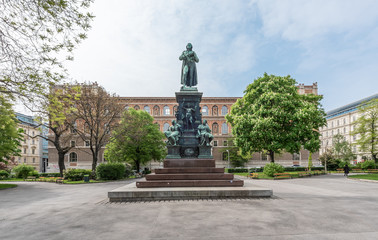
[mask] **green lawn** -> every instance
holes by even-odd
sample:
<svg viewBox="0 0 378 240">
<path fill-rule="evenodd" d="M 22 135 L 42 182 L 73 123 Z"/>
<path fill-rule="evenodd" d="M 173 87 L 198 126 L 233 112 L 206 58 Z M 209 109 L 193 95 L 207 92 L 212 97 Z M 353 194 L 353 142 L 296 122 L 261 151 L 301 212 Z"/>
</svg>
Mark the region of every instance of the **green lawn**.
<svg viewBox="0 0 378 240">
<path fill-rule="evenodd" d="M 362 179 L 374 180 L 378 181 L 378 174 L 365 174 L 363 175 L 355 175 L 349 176 L 349 178 L 353 178 Z"/>
<path fill-rule="evenodd" d="M 24 181 L 24 179 L 20 178 L 8 178 L 10 179 L 0 180 L 0 182 L 17 182 Z"/>
<path fill-rule="evenodd" d="M 0 184 L 0 190 L 2 189 L 13 188 L 18 186 L 15 184 Z"/>
</svg>

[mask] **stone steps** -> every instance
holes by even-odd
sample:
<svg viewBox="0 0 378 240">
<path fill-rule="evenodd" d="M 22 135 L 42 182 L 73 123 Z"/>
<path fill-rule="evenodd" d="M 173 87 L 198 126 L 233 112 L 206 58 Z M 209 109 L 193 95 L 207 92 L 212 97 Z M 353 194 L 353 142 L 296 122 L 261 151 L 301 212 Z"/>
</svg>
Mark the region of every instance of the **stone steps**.
<svg viewBox="0 0 378 240">
<path fill-rule="evenodd" d="M 217 173 L 191 173 L 187 174 L 150 174 L 146 176 L 146 180 L 148 181 L 163 180 L 231 180 L 234 178 L 234 174 Z"/>
<path fill-rule="evenodd" d="M 155 174 L 166 174 L 185 173 L 224 173 L 224 168 L 220 168 L 204 167 L 189 167 L 185 168 L 169 168 L 155 169 Z"/>
<path fill-rule="evenodd" d="M 169 180 L 147 181 L 138 181 L 135 185 L 139 188 L 153 188 L 174 187 L 242 187 L 244 183 L 244 181 L 238 179 L 235 179 L 231 180 Z"/>
</svg>

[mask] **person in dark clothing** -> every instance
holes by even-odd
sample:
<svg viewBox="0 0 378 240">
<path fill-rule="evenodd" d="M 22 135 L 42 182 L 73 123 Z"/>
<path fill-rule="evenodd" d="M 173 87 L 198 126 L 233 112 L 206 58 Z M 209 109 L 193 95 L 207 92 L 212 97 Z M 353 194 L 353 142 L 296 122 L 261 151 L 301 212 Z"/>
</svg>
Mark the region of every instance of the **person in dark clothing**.
<svg viewBox="0 0 378 240">
<path fill-rule="evenodd" d="M 349 170 L 350 170 L 348 165 L 346 164 L 344 167 L 344 176 L 348 176 L 349 172 Z"/>
</svg>

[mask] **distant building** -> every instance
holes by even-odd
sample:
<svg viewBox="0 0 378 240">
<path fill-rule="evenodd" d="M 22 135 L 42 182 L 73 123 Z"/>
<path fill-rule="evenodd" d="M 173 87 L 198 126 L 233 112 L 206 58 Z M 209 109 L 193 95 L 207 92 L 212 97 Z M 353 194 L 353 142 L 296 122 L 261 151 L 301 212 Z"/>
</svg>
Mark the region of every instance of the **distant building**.
<svg viewBox="0 0 378 240">
<path fill-rule="evenodd" d="M 47 160 L 47 141 L 41 137 L 42 134 L 40 125 L 36 122 L 34 117 L 26 115 L 20 113 L 16 113 L 16 118 L 19 120 L 18 127 L 24 129 L 23 139 L 21 142 L 21 156 L 16 156 L 15 158 L 19 164 L 24 163 L 33 166 L 37 171 L 42 172 L 44 169 L 44 164 Z"/>
<path fill-rule="evenodd" d="M 358 136 L 352 135 L 351 132 L 354 131 L 354 121 L 356 121 L 360 115 L 358 108 L 362 103 L 378 98 L 378 94 L 376 94 L 371 96 L 357 101 L 335 109 L 328 112 L 326 117 L 327 121 L 327 125 L 320 129 L 321 135 L 321 142 L 322 140 L 321 148 L 319 153 L 321 154 L 325 152 L 327 148 L 331 148 L 333 144 L 332 139 L 336 134 L 340 134 L 344 136 L 345 140 L 352 144 L 356 142 Z M 360 151 L 357 145 L 352 145 L 352 150 L 357 156 L 355 163 L 362 161 L 362 158 L 366 153 Z"/>
<path fill-rule="evenodd" d="M 225 167 L 228 165 L 227 158 L 227 152 L 224 151 L 228 144 L 228 140 L 232 139 L 231 130 L 231 126 L 226 122 L 225 115 L 229 113 L 232 105 L 241 97 L 203 97 L 200 104 L 202 116 L 202 119 L 206 119 L 214 137 L 212 142 L 213 148 L 213 155 L 218 167 Z M 119 102 L 125 109 L 132 108 L 139 110 L 144 110 L 154 117 L 154 121 L 159 127 L 162 132 L 166 131 L 171 124 L 171 121 L 175 119 L 175 113 L 178 106 L 175 97 L 120 97 Z M 74 135 L 71 140 L 71 145 L 75 146 L 65 156 L 65 164 L 66 168 L 80 168 L 91 169 L 92 165 L 92 156 L 89 147 L 89 143 L 80 139 L 79 136 Z M 275 159 L 277 163 L 287 166 L 298 165 L 307 166 L 309 153 L 307 150 L 301 150 L 299 153 L 293 154 L 288 153 L 276 154 Z M 59 171 L 58 164 L 58 159 L 57 152 L 54 146 L 50 142 L 49 147 L 49 163 L 48 172 L 55 172 Z M 268 155 L 261 153 L 254 153 L 251 160 L 246 165 L 246 167 L 264 166 L 265 164 L 270 162 Z M 318 94 L 318 87 L 316 82 L 312 85 L 299 84 L 297 87 L 300 94 Z M 105 147 L 100 151 L 98 163 L 105 162 L 104 153 Z M 313 164 L 319 164 L 318 157 L 318 153 L 313 153 Z M 149 166 L 153 167 L 157 167 L 161 164 L 152 162 Z M 80 127 L 80 123 L 76 123 Z"/>
</svg>

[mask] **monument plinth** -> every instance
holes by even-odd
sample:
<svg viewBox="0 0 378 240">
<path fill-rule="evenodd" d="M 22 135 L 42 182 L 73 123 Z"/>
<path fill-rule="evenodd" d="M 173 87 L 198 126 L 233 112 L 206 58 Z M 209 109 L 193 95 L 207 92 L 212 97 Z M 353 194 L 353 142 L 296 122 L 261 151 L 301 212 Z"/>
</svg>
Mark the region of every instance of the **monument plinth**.
<svg viewBox="0 0 378 240">
<path fill-rule="evenodd" d="M 183 52 L 179 58 L 182 62 L 181 81 L 182 86 L 179 92 L 176 92 L 176 100 L 178 104 L 178 108 L 171 126 L 164 133 L 167 138 L 167 144 L 168 154 L 164 162 L 164 168 L 160 169 L 155 169 L 155 173 L 147 175 L 145 180 L 139 181 L 114 190 L 108 193 L 110 202 L 127 201 L 138 201 L 188 199 L 206 199 L 229 198 L 260 197 L 272 197 L 272 190 L 248 186 L 244 186 L 244 181 L 234 178 L 233 174 L 224 173 L 224 168 L 216 168 L 215 161 L 212 155 L 212 149 L 211 142 L 214 138 L 208 125 L 206 120 L 202 119 L 200 103 L 202 98 L 202 92 L 198 92 L 196 86 L 198 82 L 197 75 L 196 64 L 199 60 L 196 54 L 192 49 L 190 42 L 187 46 L 187 50 Z"/>
</svg>

